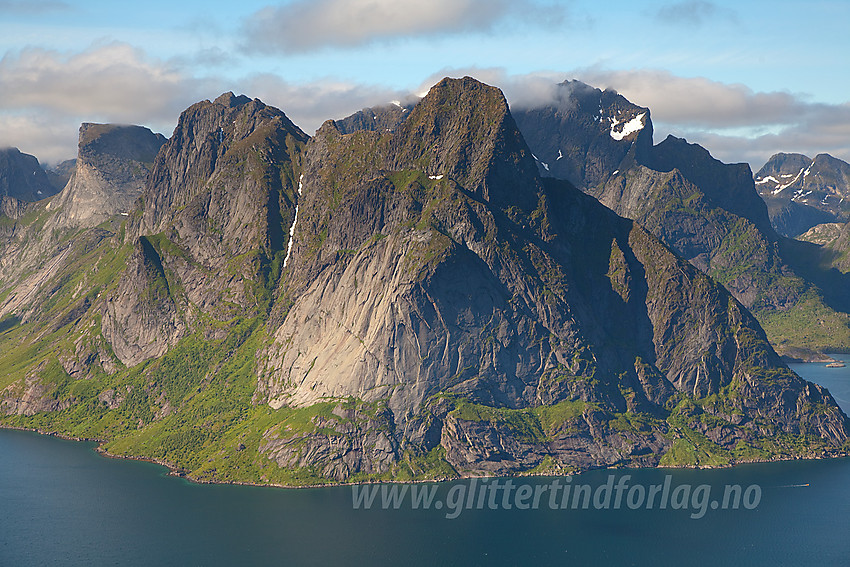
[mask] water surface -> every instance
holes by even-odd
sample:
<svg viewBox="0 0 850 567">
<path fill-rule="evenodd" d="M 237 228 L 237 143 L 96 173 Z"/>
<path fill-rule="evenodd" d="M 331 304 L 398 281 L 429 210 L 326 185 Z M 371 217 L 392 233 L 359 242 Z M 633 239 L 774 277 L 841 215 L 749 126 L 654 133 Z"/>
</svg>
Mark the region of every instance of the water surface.
<svg viewBox="0 0 850 567">
<path fill-rule="evenodd" d="M 448 519 L 448 493 L 459 484 L 469 487 L 471 481 L 439 485 L 437 496 L 444 508 L 414 509 L 408 497 L 397 509 L 381 509 L 379 496 L 371 509 L 353 509 L 351 488 L 286 489 L 194 484 L 168 475 L 166 468 L 147 463 L 103 458 L 92 451 L 92 444 L 67 441 L 26 432 L 0 430 L 0 566 L 198 565 L 544 565 L 849 565 L 850 557 L 850 459 L 755 464 L 720 470 L 663 470 L 593 471 L 571 480 L 598 489 L 613 475 L 616 482 L 629 474 L 629 486 L 661 484 L 669 474 L 674 487 L 708 485 L 715 501 L 727 485 L 758 486 L 762 495 L 755 509 L 710 509 L 695 520 L 693 506 L 682 509 L 593 509 L 550 509 L 544 495 L 537 510 L 473 508 L 462 508 L 456 519 Z M 850 369 L 826 369 L 820 364 L 793 365 L 797 372 L 828 387 L 847 412 L 850 395 Z M 545 485 L 553 479 L 517 479 L 516 484 Z"/>
</svg>

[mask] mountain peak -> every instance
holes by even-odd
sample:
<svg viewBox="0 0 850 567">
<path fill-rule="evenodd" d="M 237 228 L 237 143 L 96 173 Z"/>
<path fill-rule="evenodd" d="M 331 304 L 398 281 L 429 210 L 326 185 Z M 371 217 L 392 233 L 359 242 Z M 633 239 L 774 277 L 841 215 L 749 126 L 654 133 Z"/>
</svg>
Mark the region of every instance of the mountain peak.
<svg viewBox="0 0 850 567">
<path fill-rule="evenodd" d="M 653 128 L 649 109 L 634 104 L 612 89 L 600 90 L 577 80 L 571 80 L 557 84 L 549 100 L 530 106 L 519 105 L 512 111 L 517 123 L 533 149 L 542 175 L 566 179 L 580 187 L 591 188 L 604 181 L 614 171 L 628 168 L 626 163 L 649 152 L 652 146 Z"/>
<path fill-rule="evenodd" d="M 850 196 L 850 164 L 825 153 L 817 154 L 814 159 L 799 153 L 779 153 L 772 156 L 754 176 L 756 186 L 763 199 L 767 202 L 770 212 L 771 221 L 778 232 L 788 237 L 796 237 L 817 224 L 848 220 L 849 216 L 844 203 Z"/>
<path fill-rule="evenodd" d="M 69 181 L 57 197 L 50 202 L 47 209 L 60 211 L 50 222 L 59 227 L 74 227 L 95 226 L 110 216 L 120 213 L 126 214 L 141 193 L 151 167 L 161 146 L 166 142 L 165 137 L 141 126 L 110 124 L 82 123 L 79 132 L 78 155 Z"/>
<path fill-rule="evenodd" d="M 529 192 L 506 194 L 505 188 L 540 185 L 533 157 L 514 120 L 502 91 L 470 77 L 459 79 L 445 78 L 431 88 L 427 95 L 415 106 L 400 128 L 398 138 L 402 146 L 397 159 L 399 163 L 420 163 L 423 157 L 428 157 L 429 174 L 450 176 L 471 192 L 485 200 L 524 207 L 531 206 L 537 201 Z"/>
<path fill-rule="evenodd" d="M 107 155 L 147 163 L 153 162 L 158 150 L 166 140 L 164 136 L 141 126 L 131 125 L 90 123 L 81 123 L 79 134 L 78 151 L 78 158 L 82 160 L 91 159 Z"/>
<path fill-rule="evenodd" d="M 236 95 L 231 91 L 224 93 L 214 100 L 214 104 L 221 105 L 230 108 L 234 108 L 245 104 L 251 102 L 252 99 L 244 95 Z"/>
</svg>

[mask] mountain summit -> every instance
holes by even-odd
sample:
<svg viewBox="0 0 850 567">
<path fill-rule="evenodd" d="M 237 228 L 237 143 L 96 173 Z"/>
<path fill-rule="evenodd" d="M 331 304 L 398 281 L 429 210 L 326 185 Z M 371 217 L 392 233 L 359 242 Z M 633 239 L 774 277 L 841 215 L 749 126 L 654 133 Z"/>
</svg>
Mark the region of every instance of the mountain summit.
<svg viewBox="0 0 850 567">
<path fill-rule="evenodd" d="M 771 157 L 768 161 L 753 177 L 760 194 L 768 205 L 771 215 L 771 220 L 777 231 L 786 236 L 796 237 L 817 224 L 850 221 L 850 164 L 826 154 L 819 154 L 813 160 L 804 155 L 779 153 Z"/>
<path fill-rule="evenodd" d="M 152 164 L 165 139 L 161 134 L 155 134 L 144 127 L 84 123 L 80 128 L 77 160 L 68 183 L 59 196 L 51 201 L 46 209 L 60 211 L 54 224 L 68 227 L 95 226 L 115 214 L 127 214 L 142 191 Z"/>
<path fill-rule="evenodd" d="M 721 286 L 679 257 L 641 226 L 617 215 L 566 181 L 540 177 L 535 160 L 500 90 L 468 78 L 442 80 L 392 128 L 356 130 L 328 121 L 310 139 L 274 107 L 230 94 L 189 107 L 160 151 L 138 204 L 110 235 L 101 233 L 60 265 L 33 302 L 41 306 L 29 321 L 11 313 L 0 336 L 0 363 L 15 369 L 0 385 L 5 423 L 49 422 L 58 430 L 108 439 L 108 451 L 156 459 L 187 471 L 192 478 L 297 484 L 384 479 L 428 479 L 481 474 L 558 473 L 604 466 L 712 465 L 843 452 L 850 425 L 827 391 L 796 376 L 779 360 L 754 317 Z M 606 125 L 607 136 L 640 137 L 637 118 L 625 112 Z M 58 362 L 28 341 L 56 341 Z"/>
</svg>

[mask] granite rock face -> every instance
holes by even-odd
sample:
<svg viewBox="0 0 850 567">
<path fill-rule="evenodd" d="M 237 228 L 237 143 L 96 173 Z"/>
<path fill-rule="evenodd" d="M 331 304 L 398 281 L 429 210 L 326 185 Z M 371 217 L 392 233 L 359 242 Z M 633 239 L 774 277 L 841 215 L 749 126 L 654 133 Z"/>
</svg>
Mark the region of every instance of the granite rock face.
<svg viewBox="0 0 850 567">
<path fill-rule="evenodd" d="M 135 251 L 130 262 L 134 275 L 124 280 L 108 299 L 103 318 L 104 331 L 120 361 L 131 365 L 158 355 L 190 331 L 193 314 L 198 310 L 219 320 L 227 320 L 238 314 L 258 313 L 264 309 L 262 291 L 270 282 L 256 282 L 270 278 L 271 265 L 277 256 L 274 270 L 279 271 L 289 224 L 294 217 L 297 185 L 293 164 L 307 138 L 282 112 L 258 101 L 227 93 L 212 102 L 207 101 L 191 106 L 181 116 L 173 135 L 159 152 L 141 196 L 140 205 L 129 220 L 126 238 L 133 242 Z M 162 297 L 146 298 L 141 289 L 156 288 Z M 139 351 L 137 327 L 142 329 L 144 347 Z"/>
<path fill-rule="evenodd" d="M 721 287 L 672 252 L 642 227 L 615 215 L 567 183 L 538 177 L 536 164 L 499 91 L 468 78 L 439 82 L 394 131 L 342 133 L 328 122 L 307 145 L 291 256 L 281 278 L 283 305 L 291 306 L 262 357 L 257 399 L 274 407 L 307 407 L 326 400 L 355 398 L 369 404 L 386 403 L 393 416 L 395 439 L 402 451 L 427 452 L 442 446 L 449 462 L 460 470 L 502 474 L 535 468 L 548 456 L 566 465 L 588 467 L 627 463 L 658 463 L 658 454 L 670 448 L 669 426 L 649 427 L 640 434 L 611 428 L 611 415 L 632 412 L 661 416 L 682 393 L 702 400 L 738 388 L 747 394 L 716 414 L 730 417 L 759 404 L 785 433 L 800 432 L 800 408 L 830 395 L 786 370 L 753 317 Z M 728 447 L 764 434 L 752 413 L 737 424 L 727 423 L 730 435 L 704 428 Z M 816 418 L 818 430 L 839 445 L 846 437 L 845 419 L 836 408 L 830 417 Z M 548 407 L 573 407 L 572 421 L 537 430 Z M 766 368 L 780 379 L 776 383 L 759 376 Z M 532 424 L 525 433 L 508 416 Z"/>
<path fill-rule="evenodd" d="M 72 229 L 92 227 L 117 214 L 127 215 L 142 191 L 154 159 L 165 139 L 161 134 L 155 134 L 145 127 L 83 123 L 79 135 L 78 156 L 68 182 L 62 192 L 47 205 L 47 210 L 58 212 L 51 221 L 50 226 Z"/>
</svg>

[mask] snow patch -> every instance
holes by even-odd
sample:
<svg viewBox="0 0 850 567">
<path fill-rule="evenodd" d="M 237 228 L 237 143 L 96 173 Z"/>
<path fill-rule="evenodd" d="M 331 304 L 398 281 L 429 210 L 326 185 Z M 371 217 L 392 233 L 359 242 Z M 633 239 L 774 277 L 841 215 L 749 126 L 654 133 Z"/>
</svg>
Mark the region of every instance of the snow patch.
<svg viewBox="0 0 850 567">
<path fill-rule="evenodd" d="M 549 167 L 547 163 L 543 162 L 540 162 L 543 167 L 544 167 L 546 171 L 549 171 Z"/>
<path fill-rule="evenodd" d="M 558 155 L 556 159 L 556 162 L 564 157 L 561 150 L 559 148 L 558 153 Z"/>
<path fill-rule="evenodd" d="M 619 120 L 612 118 L 608 118 L 611 124 L 610 135 L 614 140 L 619 141 L 623 140 L 627 136 L 643 129 L 644 125 L 643 119 L 646 113 L 641 113 L 623 124 L 622 130 L 618 132 L 614 129 L 621 123 Z"/>
<path fill-rule="evenodd" d="M 445 176 L 442 174 L 438 175 L 431 175 L 430 174 L 429 179 L 434 180 L 440 180 Z"/>
<path fill-rule="evenodd" d="M 612 174 L 613 175 L 611 176 L 616 175 L 619 173 L 619 170 L 615 170 Z"/>
<path fill-rule="evenodd" d="M 785 184 L 781 185 L 780 186 L 774 193 L 781 191 L 788 187 L 797 181 L 802 174 L 803 174 L 804 170 L 805 169 L 801 168 L 800 173 L 799 171 L 793 180 Z"/>
<path fill-rule="evenodd" d="M 296 203 L 295 212 L 292 224 L 289 231 L 289 240 L 287 246 L 287 252 L 283 264 L 283 268 L 285 268 L 288 262 L 291 252 L 294 234 L 297 221 L 298 213 L 300 204 Z M 300 175 L 299 180 L 298 192 L 299 198 L 302 194 L 303 184 L 303 174 Z"/>
</svg>

